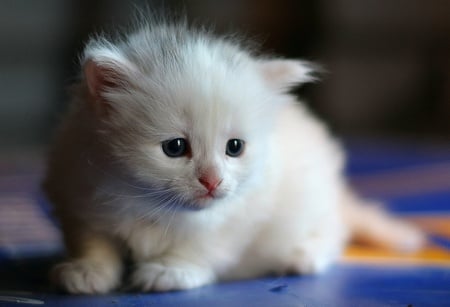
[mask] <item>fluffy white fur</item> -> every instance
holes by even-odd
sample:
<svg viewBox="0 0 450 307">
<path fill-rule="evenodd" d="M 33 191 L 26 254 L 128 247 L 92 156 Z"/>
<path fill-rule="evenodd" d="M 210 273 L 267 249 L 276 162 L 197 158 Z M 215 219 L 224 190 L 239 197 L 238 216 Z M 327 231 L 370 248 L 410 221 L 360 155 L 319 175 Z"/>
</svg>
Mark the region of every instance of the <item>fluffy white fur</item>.
<svg viewBox="0 0 450 307">
<path fill-rule="evenodd" d="M 351 234 L 362 236 L 376 243 L 399 249 L 415 250 L 425 239 L 420 232 L 372 208 L 359 205 L 360 201 L 349 189 L 341 174 L 344 158 L 340 148 L 330 137 L 323 125 L 287 92 L 290 86 L 311 80 L 311 65 L 300 61 L 256 57 L 237 43 L 180 25 L 150 24 L 114 42 L 101 38 L 93 39 L 86 47 L 82 61 L 83 74 L 80 82 L 74 87 L 72 109 L 62 125 L 50 158 L 45 186 L 62 226 L 70 259 L 54 267 L 53 278 L 61 287 L 72 293 L 105 293 L 117 287 L 122 283 L 123 257 L 130 256 L 135 265 L 130 281 L 124 283 L 146 291 L 163 291 L 193 288 L 217 281 L 258 276 L 270 273 L 314 273 L 322 271 L 338 258 Z M 189 142 L 189 151 L 181 157 L 171 158 L 162 151 L 162 141 L 183 137 Z M 231 139 L 245 140 L 244 153 L 236 158 L 225 155 L 226 144 Z M 209 196 L 200 178 L 216 178 L 221 182 Z"/>
</svg>

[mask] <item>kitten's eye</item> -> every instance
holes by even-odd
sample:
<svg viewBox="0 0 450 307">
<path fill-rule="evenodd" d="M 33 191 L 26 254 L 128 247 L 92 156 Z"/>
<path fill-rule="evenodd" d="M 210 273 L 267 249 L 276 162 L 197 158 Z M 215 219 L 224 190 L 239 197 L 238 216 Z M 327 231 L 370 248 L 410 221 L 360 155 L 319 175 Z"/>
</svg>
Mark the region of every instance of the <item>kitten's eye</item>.
<svg viewBox="0 0 450 307">
<path fill-rule="evenodd" d="M 183 156 L 187 154 L 188 148 L 188 144 L 185 138 L 177 138 L 175 139 L 167 140 L 162 142 L 162 149 L 165 154 L 170 157 L 174 158 Z"/>
<path fill-rule="evenodd" d="M 243 152 L 245 143 L 243 140 L 237 139 L 230 139 L 227 143 L 226 150 L 226 154 L 231 157 L 236 157 L 240 156 Z"/>
</svg>

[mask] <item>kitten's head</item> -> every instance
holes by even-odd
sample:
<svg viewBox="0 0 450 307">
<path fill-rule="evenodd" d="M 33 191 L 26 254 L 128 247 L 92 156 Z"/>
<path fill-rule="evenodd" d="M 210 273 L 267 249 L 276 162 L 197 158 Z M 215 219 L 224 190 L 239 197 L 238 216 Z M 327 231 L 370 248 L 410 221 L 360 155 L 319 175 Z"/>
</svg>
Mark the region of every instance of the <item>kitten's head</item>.
<svg viewBox="0 0 450 307">
<path fill-rule="evenodd" d="M 84 81 L 87 91 L 89 108 L 97 120 L 104 139 L 111 149 L 111 155 L 121 162 L 126 173 L 151 191 L 150 196 L 154 202 L 178 207 L 199 209 L 225 198 L 244 192 L 246 187 L 263 175 L 264 164 L 270 151 L 268 144 L 272 122 L 283 99 L 283 94 L 291 85 L 311 80 L 311 67 L 304 62 L 275 59 L 256 58 L 235 43 L 213 37 L 208 34 L 188 30 L 184 27 L 158 25 L 144 28 L 120 42 L 114 44 L 103 39 L 92 40 L 86 49 L 83 62 L 84 68 Z"/>
</svg>

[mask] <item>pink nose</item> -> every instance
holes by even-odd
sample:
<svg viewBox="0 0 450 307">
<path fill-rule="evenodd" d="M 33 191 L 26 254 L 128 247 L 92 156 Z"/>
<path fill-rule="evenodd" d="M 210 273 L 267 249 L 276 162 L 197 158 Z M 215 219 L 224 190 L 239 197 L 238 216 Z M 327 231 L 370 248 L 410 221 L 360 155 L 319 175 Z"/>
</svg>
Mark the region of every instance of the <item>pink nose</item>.
<svg viewBox="0 0 450 307">
<path fill-rule="evenodd" d="M 208 191 L 209 192 L 213 192 L 220 184 L 222 180 L 218 178 L 214 177 L 205 176 L 201 176 L 198 180 Z"/>
</svg>

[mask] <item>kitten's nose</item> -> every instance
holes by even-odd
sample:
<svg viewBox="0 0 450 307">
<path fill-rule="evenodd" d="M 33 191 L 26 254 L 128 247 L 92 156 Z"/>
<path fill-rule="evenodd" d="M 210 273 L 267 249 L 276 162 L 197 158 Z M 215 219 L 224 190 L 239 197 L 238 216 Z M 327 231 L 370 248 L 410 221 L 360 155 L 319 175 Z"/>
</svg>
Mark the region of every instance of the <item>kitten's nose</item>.
<svg viewBox="0 0 450 307">
<path fill-rule="evenodd" d="M 198 178 L 198 179 L 201 184 L 209 191 L 207 192 L 212 192 L 219 186 L 222 181 L 222 179 L 220 179 L 214 176 L 206 176 L 204 175 Z"/>
</svg>

